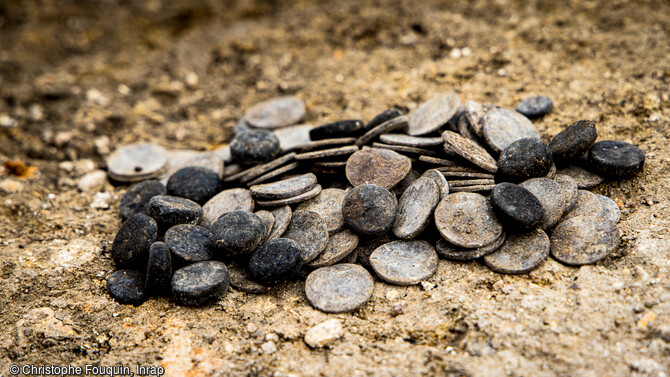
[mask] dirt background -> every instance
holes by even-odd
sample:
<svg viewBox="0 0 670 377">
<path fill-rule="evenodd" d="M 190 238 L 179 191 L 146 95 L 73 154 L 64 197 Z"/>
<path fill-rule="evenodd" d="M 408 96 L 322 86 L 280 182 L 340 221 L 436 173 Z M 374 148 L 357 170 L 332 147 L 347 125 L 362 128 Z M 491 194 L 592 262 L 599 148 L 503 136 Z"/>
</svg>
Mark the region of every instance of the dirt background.
<svg viewBox="0 0 670 377">
<path fill-rule="evenodd" d="M 670 4 L 666 1 L 355 1 L 113 1 L 42 0 L 0 2 L 0 160 L 20 160 L 37 169 L 21 180 L 6 169 L 0 172 L 0 376 L 8 376 L 10 364 L 165 366 L 170 376 L 390 376 L 413 375 L 472 376 L 667 376 L 670 372 L 670 149 Z M 205 308 L 183 308 L 166 299 L 153 299 L 138 307 L 117 305 L 105 292 L 105 277 L 114 270 L 108 250 L 119 223 L 118 202 L 126 187 L 106 184 L 97 192 L 79 192 L 76 181 L 87 171 L 104 167 L 104 157 L 121 144 L 149 140 L 170 148 L 211 149 L 229 140 L 230 128 L 251 103 L 290 93 L 306 101 L 308 124 L 361 116 L 365 121 L 389 106 L 409 111 L 436 93 L 453 90 L 466 98 L 513 108 L 527 95 L 542 94 L 553 98 L 556 111 L 535 124 L 547 140 L 569 123 L 582 118 L 595 119 L 601 139 L 622 139 L 639 145 L 647 155 L 645 170 L 637 178 L 603 184 L 594 191 L 613 197 L 623 209 L 621 250 L 597 265 L 571 269 L 550 260 L 534 272 L 521 276 L 501 276 L 476 263 L 459 264 L 442 261 L 430 287 L 396 287 L 376 282 L 373 299 L 355 314 L 326 315 L 308 305 L 300 282 L 287 283 L 260 297 L 232 290 L 215 305 Z M 342 319 L 346 335 L 326 350 L 310 350 L 302 340 L 307 328 L 332 317 Z M 277 334 L 276 353 L 261 351 L 269 333 Z M 405 314 L 390 315 L 397 305 L 404 306 Z"/>
</svg>

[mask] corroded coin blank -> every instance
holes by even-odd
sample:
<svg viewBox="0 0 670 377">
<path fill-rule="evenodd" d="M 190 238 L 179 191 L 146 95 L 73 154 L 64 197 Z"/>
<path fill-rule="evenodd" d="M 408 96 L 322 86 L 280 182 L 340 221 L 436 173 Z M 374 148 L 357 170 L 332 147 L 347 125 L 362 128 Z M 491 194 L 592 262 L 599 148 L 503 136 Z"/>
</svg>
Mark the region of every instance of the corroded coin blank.
<svg viewBox="0 0 670 377">
<path fill-rule="evenodd" d="M 303 202 L 316 196 L 322 191 L 322 185 L 316 184 L 312 189 L 302 194 L 288 198 L 275 200 L 260 201 L 260 200 L 255 203 L 259 206 L 266 207 L 274 207 L 278 206 L 289 205 Z"/>
<path fill-rule="evenodd" d="M 184 305 L 197 306 L 213 302 L 225 294 L 229 286 L 229 274 L 227 268 L 223 262 L 210 260 L 193 263 L 174 272 L 171 283 L 171 285 L 174 297 L 177 302 Z"/>
<path fill-rule="evenodd" d="M 621 217 L 621 212 L 619 207 L 616 202 L 604 195 L 596 194 L 596 196 L 600 199 L 602 206 L 601 216 L 606 219 L 614 223 L 618 223 Z"/>
<path fill-rule="evenodd" d="M 346 146 L 335 148 L 326 149 L 318 150 L 310 152 L 302 153 L 295 156 L 296 160 L 311 160 L 328 158 L 342 156 L 347 156 L 352 154 L 359 150 L 359 147 L 354 145 L 355 146 Z"/>
<path fill-rule="evenodd" d="M 290 239 L 295 241 L 301 249 L 302 253 L 303 262 L 307 263 L 315 259 L 325 248 L 328 242 L 328 234 L 325 222 L 319 214 L 311 211 L 297 211 L 293 212 L 291 221 L 287 229 L 281 237 Z"/>
<path fill-rule="evenodd" d="M 425 147 L 438 146 L 444 143 L 440 137 L 421 137 L 413 136 L 402 134 L 395 134 L 390 133 L 386 134 L 380 135 L 380 142 L 392 145 L 397 145 L 411 147 Z"/>
<path fill-rule="evenodd" d="M 329 237 L 328 242 L 325 249 L 317 258 L 310 262 L 307 266 L 313 268 L 318 268 L 332 265 L 342 260 L 355 250 L 359 241 L 359 237 L 347 229 L 344 230 Z"/>
<path fill-rule="evenodd" d="M 495 272 L 510 274 L 521 274 L 529 272 L 538 267 L 546 260 L 549 255 L 550 249 L 550 240 L 546 233 L 540 229 L 535 229 L 529 233 L 519 234 L 510 234 L 502 246 L 497 250 L 490 254 L 484 256 L 484 263 Z"/>
<path fill-rule="evenodd" d="M 370 264 L 377 275 L 383 280 L 392 284 L 401 285 L 409 285 L 416 284 L 430 277 L 436 272 L 438 264 L 438 258 L 434 247 L 427 242 L 422 240 L 400 240 L 385 244 L 373 251 L 369 258 Z"/>
<path fill-rule="evenodd" d="M 456 113 L 460 104 L 460 99 L 458 95 L 454 93 L 446 93 L 438 95 L 423 103 L 410 115 L 409 122 L 406 133 L 412 136 L 424 135 L 437 130 L 449 121 Z"/>
<path fill-rule="evenodd" d="M 301 175 L 270 183 L 252 186 L 250 188 L 251 195 L 256 198 L 274 200 L 289 198 L 302 194 L 312 189 L 317 183 L 317 177 L 312 173 L 307 173 Z"/>
<path fill-rule="evenodd" d="M 249 271 L 245 267 L 235 264 L 227 265 L 229 274 L 230 281 L 230 285 L 240 291 L 249 293 L 258 294 L 267 293 L 270 289 L 270 287 L 263 285 L 252 280 Z"/>
<path fill-rule="evenodd" d="M 272 229 L 266 241 L 281 237 L 287 228 L 291 220 L 292 216 L 292 210 L 288 205 L 284 205 L 273 210 L 271 212 L 274 218 L 274 221 Z"/>
<path fill-rule="evenodd" d="M 416 237 L 419 233 L 425 229 L 429 222 L 434 209 L 440 199 L 440 194 L 438 186 L 432 179 L 423 177 L 416 180 L 408 187 L 402 195 L 398 203 L 397 212 L 393 228 L 393 232 L 398 238 L 409 239 Z"/>
<path fill-rule="evenodd" d="M 540 139 L 540 136 L 530 120 L 525 117 L 518 112 L 506 109 L 497 109 L 487 113 L 482 120 L 482 130 L 483 136 L 488 145 L 495 151 L 499 153 L 508 147 L 514 141 L 526 138 L 533 138 Z"/>
<path fill-rule="evenodd" d="M 346 193 L 345 191 L 341 189 L 332 188 L 323 190 L 319 195 L 300 204 L 296 209 L 301 210 L 313 211 L 321 215 L 325 221 L 329 234 L 333 234 L 340 231 L 344 225 L 344 221 L 342 213 L 342 203 Z"/>
<path fill-rule="evenodd" d="M 486 197 L 476 193 L 462 192 L 449 195 L 440 202 L 434 212 L 436 225 L 440 233 L 446 240 L 455 245 L 467 248 L 478 248 L 490 244 L 500 237 L 503 231 L 503 227 L 498 221 L 493 211 L 492 205 Z"/>
<path fill-rule="evenodd" d="M 272 213 L 266 210 L 261 210 L 254 213 L 261 219 L 261 220 L 265 226 L 266 231 L 265 236 L 265 240 L 267 240 L 271 232 L 274 222 L 274 217 Z"/>
<path fill-rule="evenodd" d="M 417 155 L 422 155 L 437 156 L 440 154 L 436 151 L 430 150 L 422 148 L 413 147 L 398 145 L 390 145 L 381 143 L 373 142 L 372 145 L 373 148 L 390 150 L 395 151 L 402 154 Z"/>
<path fill-rule="evenodd" d="M 224 162 L 222 158 L 213 152 L 201 152 L 186 150 L 179 150 L 175 151 L 168 151 L 168 167 L 166 172 L 162 174 L 160 179 L 162 183 L 166 184 L 172 175 L 182 168 L 187 167 L 200 167 L 209 169 L 217 174 L 221 178 L 223 177 L 224 169 Z"/>
<path fill-rule="evenodd" d="M 316 126 L 302 124 L 304 125 L 298 125 L 281 128 L 274 130 L 275 135 L 278 138 L 281 151 L 285 153 L 294 150 L 298 149 L 311 142 L 309 132 Z"/>
<path fill-rule="evenodd" d="M 430 169 L 425 171 L 421 177 L 424 177 L 432 179 L 438 187 L 440 194 L 440 198 L 446 197 L 449 193 L 449 185 L 444 175 L 439 170 L 435 169 Z"/>
<path fill-rule="evenodd" d="M 483 136 L 482 130 L 482 126 L 481 121 L 486 113 L 482 105 L 477 102 L 471 100 L 467 100 L 465 104 L 465 109 L 464 113 L 468 120 L 468 123 L 470 127 L 472 132 L 479 137 Z"/>
<path fill-rule="evenodd" d="M 213 197 L 203 205 L 203 217 L 202 221 L 203 225 L 208 226 L 214 223 L 219 217 L 225 213 L 237 211 L 243 211 L 252 212 L 254 209 L 254 201 L 249 191 L 241 188 L 233 188 L 221 192 Z"/>
<path fill-rule="evenodd" d="M 603 259 L 618 248 L 620 240 L 617 226 L 612 222 L 601 217 L 591 216 L 578 216 L 562 222 L 553 230 L 551 238 L 551 253 L 555 259 L 565 264 L 572 265 L 582 265 L 595 263 Z"/>
<path fill-rule="evenodd" d="M 579 189 L 583 189 L 590 188 L 594 187 L 604 182 L 604 178 L 599 175 L 589 171 L 582 167 L 574 165 L 572 165 L 565 168 L 557 170 L 557 174 L 564 175 L 571 177 L 576 182 Z"/>
<path fill-rule="evenodd" d="M 558 174 L 552 179 L 560 185 L 564 195 L 565 205 L 564 213 L 566 213 L 573 208 L 577 201 L 578 193 L 578 187 L 576 181 L 567 175 Z"/>
<path fill-rule="evenodd" d="M 520 186 L 531 192 L 540 202 L 544 210 L 544 215 L 539 225 L 539 227 L 545 230 L 555 225 L 561 218 L 564 212 L 565 206 L 563 191 L 560 185 L 555 181 L 545 178 L 533 178 L 520 184 Z"/>
<path fill-rule="evenodd" d="M 288 164 L 269 172 L 250 181 L 245 184 L 251 186 L 260 184 L 274 178 L 279 177 L 299 167 L 299 162 L 295 162 Z"/>
<path fill-rule="evenodd" d="M 353 264 L 339 264 L 332 266 L 319 268 L 311 273 L 307 278 L 305 284 L 305 290 L 307 298 L 312 305 L 317 309 L 329 313 L 338 313 L 349 312 L 358 309 L 368 301 L 372 296 L 374 285 L 373 278 L 367 270 L 359 265 Z"/>
<path fill-rule="evenodd" d="M 254 166 L 254 167 L 231 174 L 226 175 L 222 181 L 227 182 L 238 180 L 246 182 L 266 173 L 271 171 L 276 168 L 294 160 L 296 154 L 293 152 L 291 152 L 266 163 Z"/>
<path fill-rule="evenodd" d="M 442 138 L 446 149 L 456 153 L 460 156 L 477 166 L 485 170 L 495 173 L 498 168 L 496 160 L 483 148 L 471 140 L 451 131 L 446 131 L 442 133 Z"/>
<path fill-rule="evenodd" d="M 346 176 L 349 182 L 354 186 L 365 184 L 374 184 L 389 189 L 399 183 L 409 172 L 412 166 L 410 159 L 393 151 L 377 149 L 366 149 L 358 151 L 348 158 L 345 170 Z"/>
<path fill-rule="evenodd" d="M 345 146 L 353 144 L 357 139 L 353 137 L 341 137 L 339 138 L 334 138 L 318 140 L 315 140 L 308 143 L 299 148 L 299 151 L 303 153 L 312 151 L 317 150 L 328 149 L 332 149 L 332 147 L 341 146 Z"/>
<path fill-rule="evenodd" d="M 383 134 L 398 130 L 403 128 L 407 126 L 409 120 L 407 116 L 403 115 L 391 119 L 374 127 L 367 132 L 356 140 L 355 145 L 360 146 L 367 144 L 370 141 Z"/>
<path fill-rule="evenodd" d="M 462 186 L 450 188 L 452 193 L 463 192 L 472 192 L 470 193 L 487 192 L 492 191 L 495 186 L 494 184 L 491 184 L 487 185 L 480 185 Z"/>
<path fill-rule="evenodd" d="M 599 199 L 597 195 L 587 190 L 578 190 L 577 199 L 575 204 L 571 210 L 563 215 L 562 221 L 579 216 L 600 216 L 603 212 L 603 201 Z"/>
<path fill-rule="evenodd" d="M 353 188 L 348 192 L 343 201 L 342 207 L 342 211 L 345 223 L 353 230 L 358 233 L 369 235 L 375 235 L 383 233 L 389 230 L 392 226 L 396 215 L 397 201 L 396 196 L 392 194 L 381 186 L 365 184 Z"/>
<path fill-rule="evenodd" d="M 168 157 L 167 152 L 163 147 L 153 144 L 147 143 L 126 145 L 118 149 L 109 156 L 106 162 L 110 178 L 117 181 L 124 182 L 135 182 L 159 176 L 166 167 L 168 163 Z"/>
<path fill-rule="evenodd" d="M 306 110 L 303 101 L 293 96 L 281 97 L 258 103 L 254 105 L 246 111 L 244 118 L 245 122 L 254 127 L 260 128 L 273 129 L 282 127 L 297 123 L 303 118 Z"/>
<path fill-rule="evenodd" d="M 452 244 L 448 242 L 443 238 L 439 238 L 436 243 L 436 249 L 440 255 L 441 255 L 446 259 L 460 261 L 469 261 L 477 259 L 493 252 L 502 246 L 506 238 L 505 232 L 503 232 L 499 238 L 490 244 L 479 248 L 463 248 Z"/>
</svg>

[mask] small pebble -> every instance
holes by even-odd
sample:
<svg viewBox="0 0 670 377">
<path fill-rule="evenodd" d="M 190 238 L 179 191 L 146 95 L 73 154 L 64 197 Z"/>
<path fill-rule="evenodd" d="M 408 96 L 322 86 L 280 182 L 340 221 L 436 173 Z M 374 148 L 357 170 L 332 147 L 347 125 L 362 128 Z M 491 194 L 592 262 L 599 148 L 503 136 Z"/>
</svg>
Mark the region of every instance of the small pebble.
<svg viewBox="0 0 670 377">
<path fill-rule="evenodd" d="M 335 188 L 329 188 L 321 191 L 319 195 L 300 204 L 295 210 L 301 210 L 312 211 L 321 215 L 325 222 L 329 234 L 333 234 L 340 231 L 344 225 L 344 219 L 342 213 L 342 205 L 346 192 L 343 190 Z"/>
<path fill-rule="evenodd" d="M 315 187 L 317 183 L 317 177 L 312 173 L 308 173 L 271 183 L 252 186 L 250 188 L 251 195 L 256 198 L 268 200 L 276 200 L 294 197 L 309 191 Z"/>
<path fill-rule="evenodd" d="M 146 214 L 150 200 L 155 196 L 160 195 L 166 195 L 167 191 L 165 185 L 158 181 L 154 180 L 147 180 L 133 185 L 128 189 L 121 199 L 120 204 L 120 213 L 123 219 L 127 219 L 134 215 L 139 213 Z"/>
<path fill-rule="evenodd" d="M 305 104 L 299 98 L 291 96 L 285 96 L 258 103 L 247 110 L 244 116 L 244 121 L 254 127 L 261 128 L 274 129 L 283 127 L 297 123 L 304 117 L 306 111 Z"/>
<path fill-rule="evenodd" d="M 564 213 L 566 213 L 572 209 L 577 202 L 578 192 L 578 186 L 576 181 L 567 175 L 558 174 L 552 179 L 560 185 L 563 192 L 564 199 L 565 205 Z"/>
<path fill-rule="evenodd" d="M 544 210 L 542 204 L 536 196 L 526 189 L 518 185 L 507 182 L 496 185 L 491 194 L 491 202 L 501 222 L 511 228 L 524 231 L 532 229 L 539 226 L 544 216 Z"/>
<path fill-rule="evenodd" d="M 267 240 L 269 240 L 281 237 L 287 228 L 290 223 L 292 216 L 292 210 L 288 205 L 284 205 L 273 210 L 271 212 L 274 218 L 273 226 L 269 236 Z"/>
<path fill-rule="evenodd" d="M 473 141 L 462 136 L 454 132 L 448 131 L 442 132 L 442 138 L 444 142 L 445 149 L 455 153 L 477 166 L 494 174 L 498 169 L 496 160 L 483 148 Z"/>
<path fill-rule="evenodd" d="M 202 222 L 204 226 L 210 226 L 223 214 L 236 211 L 241 211 L 252 212 L 254 209 L 254 201 L 249 191 L 249 190 L 241 188 L 234 188 L 222 191 L 213 197 L 204 204 L 202 208 L 203 212 L 203 217 Z"/>
<path fill-rule="evenodd" d="M 500 237 L 488 245 L 477 248 L 463 248 L 450 243 L 440 236 L 436 243 L 436 249 L 438 253 L 446 259 L 465 262 L 477 259 L 489 254 L 500 248 L 503 244 L 506 238 L 506 234 L 504 231 Z"/>
<path fill-rule="evenodd" d="M 364 130 L 368 131 L 390 120 L 398 117 L 402 115 L 397 109 L 387 109 L 377 115 L 369 122 L 364 126 Z"/>
<path fill-rule="evenodd" d="M 400 182 L 409 172 L 412 166 L 410 159 L 393 151 L 372 148 L 355 152 L 347 161 L 346 170 L 346 176 L 349 182 L 354 186 L 365 184 L 372 184 L 383 187 L 388 190 Z"/>
<path fill-rule="evenodd" d="M 506 180 L 514 182 L 519 182 L 536 177 L 542 177 L 548 174 L 553 165 L 552 155 L 548 147 L 542 140 L 533 138 L 528 138 L 515 141 L 502 151 L 498 159 L 498 174 Z"/>
<path fill-rule="evenodd" d="M 494 151 L 499 153 L 505 149 L 512 143 L 517 140 L 528 138 L 533 138 L 540 139 L 540 136 L 530 120 L 519 113 L 506 109 L 496 109 L 487 113 L 482 120 L 482 133 L 484 138 L 487 143 Z"/>
<path fill-rule="evenodd" d="M 597 131 L 594 122 L 589 120 L 580 120 L 567 127 L 554 137 L 549 144 L 549 147 L 554 159 L 557 164 L 565 164 L 575 160 L 589 151 L 589 150 L 594 143 L 597 137 Z"/>
<path fill-rule="evenodd" d="M 123 269 L 113 272 L 107 279 L 107 289 L 111 297 L 119 303 L 137 306 L 141 305 L 146 299 L 146 292 L 144 287 L 145 279 L 144 275 L 138 271 Z"/>
<path fill-rule="evenodd" d="M 305 343 L 312 348 L 317 348 L 329 346 L 344 335 L 344 331 L 340 319 L 332 318 L 312 327 L 307 331 L 304 337 Z"/>
<path fill-rule="evenodd" d="M 454 93 L 440 94 L 423 103 L 410 115 L 409 122 L 407 129 L 407 134 L 414 136 L 427 134 L 437 130 L 448 122 L 456 113 L 460 104 L 460 99 L 458 95 Z"/>
<path fill-rule="evenodd" d="M 235 211 L 223 214 L 210 228 L 212 232 L 212 240 L 215 247 L 223 258 L 232 257 L 242 257 L 250 254 L 264 243 L 266 230 L 265 226 L 260 218 L 253 213 L 242 211 Z"/>
<path fill-rule="evenodd" d="M 155 242 L 157 237 L 157 223 L 149 216 L 142 214 L 136 214 L 128 219 L 120 228 L 115 237 L 112 245 L 111 254 L 115 264 L 119 267 L 141 267 L 143 269 L 147 262 L 149 251 L 151 244 Z"/>
<path fill-rule="evenodd" d="M 638 147 L 632 144 L 621 141 L 605 140 L 606 141 L 595 142 L 589 152 L 589 163 L 597 172 L 607 177 L 615 179 L 627 178 L 636 174 L 642 170 L 644 164 L 645 158 L 644 152 Z"/>
<path fill-rule="evenodd" d="M 384 188 L 376 185 L 366 184 L 355 187 L 348 192 L 343 201 L 342 210 L 345 223 L 354 231 L 361 234 L 370 235 L 380 234 L 389 230 L 392 226 L 396 215 L 397 201 L 396 197 Z"/>
<path fill-rule="evenodd" d="M 601 217 L 591 216 L 578 216 L 562 222 L 553 230 L 551 238 L 551 253 L 553 257 L 564 264 L 576 266 L 595 263 L 605 258 L 611 253 L 618 248 L 620 242 L 619 231 L 615 223 Z"/>
<path fill-rule="evenodd" d="M 516 111 L 522 114 L 528 118 L 533 119 L 541 117 L 549 113 L 553 110 L 553 103 L 551 99 L 545 96 L 533 96 L 525 99 L 517 106 Z"/>
<path fill-rule="evenodd" d="M 192 263 L 213 259 L 213 253 L 212 232 L 208 229 L 201 226 L 189 224 L 180 224 L 172 227 L 166 232 L 164 237 L 165 243 L 171 251 L 172 261 L 176 269 Z"/>
<path fill-rule="evenodd" d="M 195 306 L 200 306 L 217 301 L 221 297 L 225 294 L 229 286 L 229 274 L 226 266 L 223 262 L 208 260 L 194 263 L 175 271 L 171 283 L 172 290 L 175 300 L 182 305 Z"/>
<path fill-rule="evenodd" d="M 449 195 L 440 202 L 434 211 L 435 223 L 440 233 L 446 240 L 455 245 L 467 248 L 478 248 L 492 243 L 502 235 L 503 228 L 495 215 L 490 201 L 485 197 L 476 193 L 461 192 Z"/>
<path fill-rule="evenodd" d="M 393 228 L 393 232 L 396 237 L 403 239 L 410 239 L 415 237 L 427 227 L 434 209 L 440 200 L 440 192 L 436 183 L 431 178 L 419 178 L 412 183 L 407 190 L 404 191 L 398 203 L 396 216 Z"/>
<path fill-rule="evenodd" d="M 549 255 L 550 249 L 550 240 L 546 233 L 540 229 L 536 229 L 528 233 L 520 234 L 510 234 L 500 248 L 492 253 L 484 256 L 484 263 L 495 272 L 509 274 L 521 274 L 529 272 L 540 266 L 546 260 Z"/>
<path fill-rule="evenodd" d="M 556 182 L 546 178 L 533 178 L 520 184 L 520 186 L 529 191 L 539 200 L 544 210 L 544 215 L 539 225 L 539 227 L 545 230 L 555 225 L 560 220 L 565 208 L 565 204 L 562 187 Z"/>
<path fill-rule="evenodd" d="M 6 179 L 1 181 L 0 182 L 0 191 L 1 191 L 8 194 L 12 194 L 20 192 L 24 189 L 24 185 L 20 182 L 12 179 Z"/>
<path fill-rule="evenodd" d="M 315 259 L 313 261 L 309 262 L 307 266 L 311 268 L 317 268 L 329 266 L 341 261 L 353 252 L 356 248 L 360 238 L 347 229 L 333 235 L 329 236 L 327 245 L 322 253 Z"/>
<path fill-rule="evenodd" d="M 107 181 L 107 173 L 101 170 L 94 170 L 94 171 L 87 173 L 79 179 L 77 183 L 77 187 L 80 191 L 84 192 L 88 192 L 100 190 L 104 186 Z"/>
<path fill-rule="evenodd" d="M 296 242 L 300 247 L 302 251 L 301 257 L 305 264 L 315 259 L 325 248 L 328 242 L 328 233 L 326 224 L 322 217 L 317 212 L 296 210 L 292 215 L 291 221 L 288 227 L 282 236 L 282 238 L 290 239 Z"/>
<path fill-rule="evenodd" d="M 168 162 L 167 151 L 163 148 L 157 145 L 151 144 L 131 144 L 119 148 L 108 157 L 106 163 L 109 175 L 111 179 L 121 182 L 135 182 L 156 177 L 161 174 L 166 167 Z"/>
<path fill-rule="evenodd" d="M 280 151 L 280 146 L 278 138 L 272 132 L 265 130 L 250 130 L 236 134 L 230 144 L 231 152 L 233 160 L 242 164 L 254 164 L 267 162 L 275 158 Z"/>
<path fill-rule="evenodd" d="M 156 220 L 160 228 L 165 230 L 175 225 L 182 224 L 198 224 L 202 218 L 203 210 L 201 206 L 197 203 L 188 199 L 165 195 L 158 195 L 151 198 L 148 205 L 147 214 Z"/>
<path fill-rule="evenodd" d="M 149 252 L 145 282 L 145 287 L 148 293 L 154 292 L 157 293 L 169 292 L 171 279 L 173 270 L 172 269 L 171 255 L 170 250 L 166 244 L 162 242 L 155 242 L 150 247 Z"/>
<path fill-rule="evenodd" d="M 177 171 L 170 177 L 166 186 L 169 195 L 180 197 L 191 200 L 201 205 L 205 203 L 215 195 L 219 191 L 220 183 L 220 176 L 212 170 L 200 167 L 186 167 Z"/>
<path fill-rule="evenodd" d="M 613 200 L 606 196 L 597 194 L 598 199 L 600 199 L 602 206 L 601 216 L 607 220 L 613 222 L 614 224 L 618 223 L 621 217 L 621 212 L 619 206 Z"/>
<path fill-rule="evenodd" d="M 352 136 L 357 136 L 365 131 L 363 122 L 360 120 L 343 120 L 331 123 L 320 126 L 313 129 L 309 133 L 311 140 L 320 140 L 332 138 Z"/>
<path fill-rule="evenodd" d="M 252 253 L 249 263 L 249 271 L 252 278 L 259 283 L 270 286 L 275 285 L 294 276 L 299 270 L 303 264 L 301 247 L 294 241 L 286 238 L 279 238 L 268 241 Z"/>
<path fill-rule="evenodd" d="M 422 240 L 401 240 L 388 243 L 376 249 L 370 256 L 370 264 L 377 275 L 383 280 L 392 284 L 403 285 L 409 285 L 416 284 L 432 276 L 437 271 L 438 259 L 437 254 L 433 246 L 427 242 Z"/>
<path fill-rule="evenodd" d="M 318 269 L 309 274 L 305 282 L 305 290 L 307 298 L 312 305 L 319 310 L 328 313 L 337 313 L 350 312 L 359 308 L 367 302 L 372 296 L 374 285 L 373 278 L 367 270 L 359 265 L 344 263 Z"/>
</svg>

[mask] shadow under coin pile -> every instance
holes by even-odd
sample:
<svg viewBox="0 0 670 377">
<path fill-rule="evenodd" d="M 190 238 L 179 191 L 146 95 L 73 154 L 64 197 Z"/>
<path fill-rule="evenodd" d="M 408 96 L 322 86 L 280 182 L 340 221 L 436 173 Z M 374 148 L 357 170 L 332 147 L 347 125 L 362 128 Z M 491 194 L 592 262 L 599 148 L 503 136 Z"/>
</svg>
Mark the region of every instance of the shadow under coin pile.
<svg viewBox="0 0 670 377">
<path fill-rule="evenodd" d="M 297 125 L 305 115 L 305 105 L 296 97 L 283 97 L 254 105 L 235 126 L 235 136 L 229 146 L 206 152 L 168 150 L 154 144 L 137 144 L 120 147 L 107 160 L 109 176 L 119 182 L 135 182 L 121 199 L 120 214 L 125 221 L 114 238 L 111 255 L 118 270 L 107 278 L 108 293 L 120 303 L 138 305 L 151 296 L 171 296 L 179 304 L 197 306 L 216 302 L 230 287 L 258 295 L 285 281 L 304 279 L 306 299 L 318 310 L 335 313 L 354 311 L 371 299 L 375 277 L 390 284 L 413 285 L 429 279 L 437 270 L 439 257 L 458 262 L 478 260 L 496 273 L 523 274 L 535 269 L 551 256 L 562 264 L 577 266 L 599 262 L 618 248 L 620 240 L 617 224 L 622 215 L 616 202 L 586 190 L 610 179 L 628 178 L 642 171 L 645 155 L 638 147 L 621 141 L 598 140 L 595 122 L 580 119 L 567 127 L 545 144 L 529 118 L 540 119 L 554 107 L 547 97 L 530 97 L 513 110 L 461 100 L 454 92 L 435 96 L 407 116 L 392 108 L 381 113 L 366 123 L 359 119 L 347 119 L 319 126 Z"/>
</svg>

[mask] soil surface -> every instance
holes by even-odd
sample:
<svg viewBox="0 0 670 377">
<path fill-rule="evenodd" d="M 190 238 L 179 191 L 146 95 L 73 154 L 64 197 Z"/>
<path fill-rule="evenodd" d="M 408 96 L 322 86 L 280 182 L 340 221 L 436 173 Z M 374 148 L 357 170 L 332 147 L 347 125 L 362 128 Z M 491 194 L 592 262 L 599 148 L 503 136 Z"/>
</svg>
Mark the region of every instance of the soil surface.
<svg viewBox="0 0 670 377">
<path fill-rule="evenodd" d="M 666 1 L 367 1 L 114 1 L 7 1 L 0 3 L 0 161 L 6 165 L 0 173 L 0 376 L 10 376 L 10 365 L 36 365 L 163 366 L 169 376 L 418 376 L 667 376 L 670 372 L 670 96 L 670 3 Z M 149 140 L 169 148 L 211 149 L 229 141 L 232 127 L 249 105 L 287 93 L 302 98 L 307 106 L 306 123 L 316 124 L 359 117 L 365 120 L 391 106 L 409 112 L 437 93 L 455 91 L 463 98 L 513 108 L 526 96 L 541 94 L 554 99 L 554 112 L 534 124 L 547 141 L 571 122 L 588 117 L 596 122 L 600 139 L 618 139 L 638 144 L 646 154 L 646 169 L 636 178 L 602 184 L 593 191 L 612 197 L 622 208 L 621 249 L 598 264 L 574 269 L 550 260 L 529 275 L 499 275 L 480 264 L 440 261 L 437 273 L 423 285 L 400 287 L 376 281 L 372 300 L 353 314 L 324 315 L 309 305 L 301 280 L 284 284 L 261 296 L 231 290 L 215 305 L 203 308 L 184 308 L 167 299 L 152 299 L 138 307 L 119 305 L 106 294 L 105 279 L 114 269 L 108 250 L 121 221 L 117 205 L 127 186 L 105 183 L 100 189 L 80 191 L 76 183 L 87 171 L 104 168 L 105 157 L 121 144 Z M 309 328 L 332 317 L 342 320 L 345 335 L 326 349 L 310 349 L 302 339 Z"/>
</svg>

